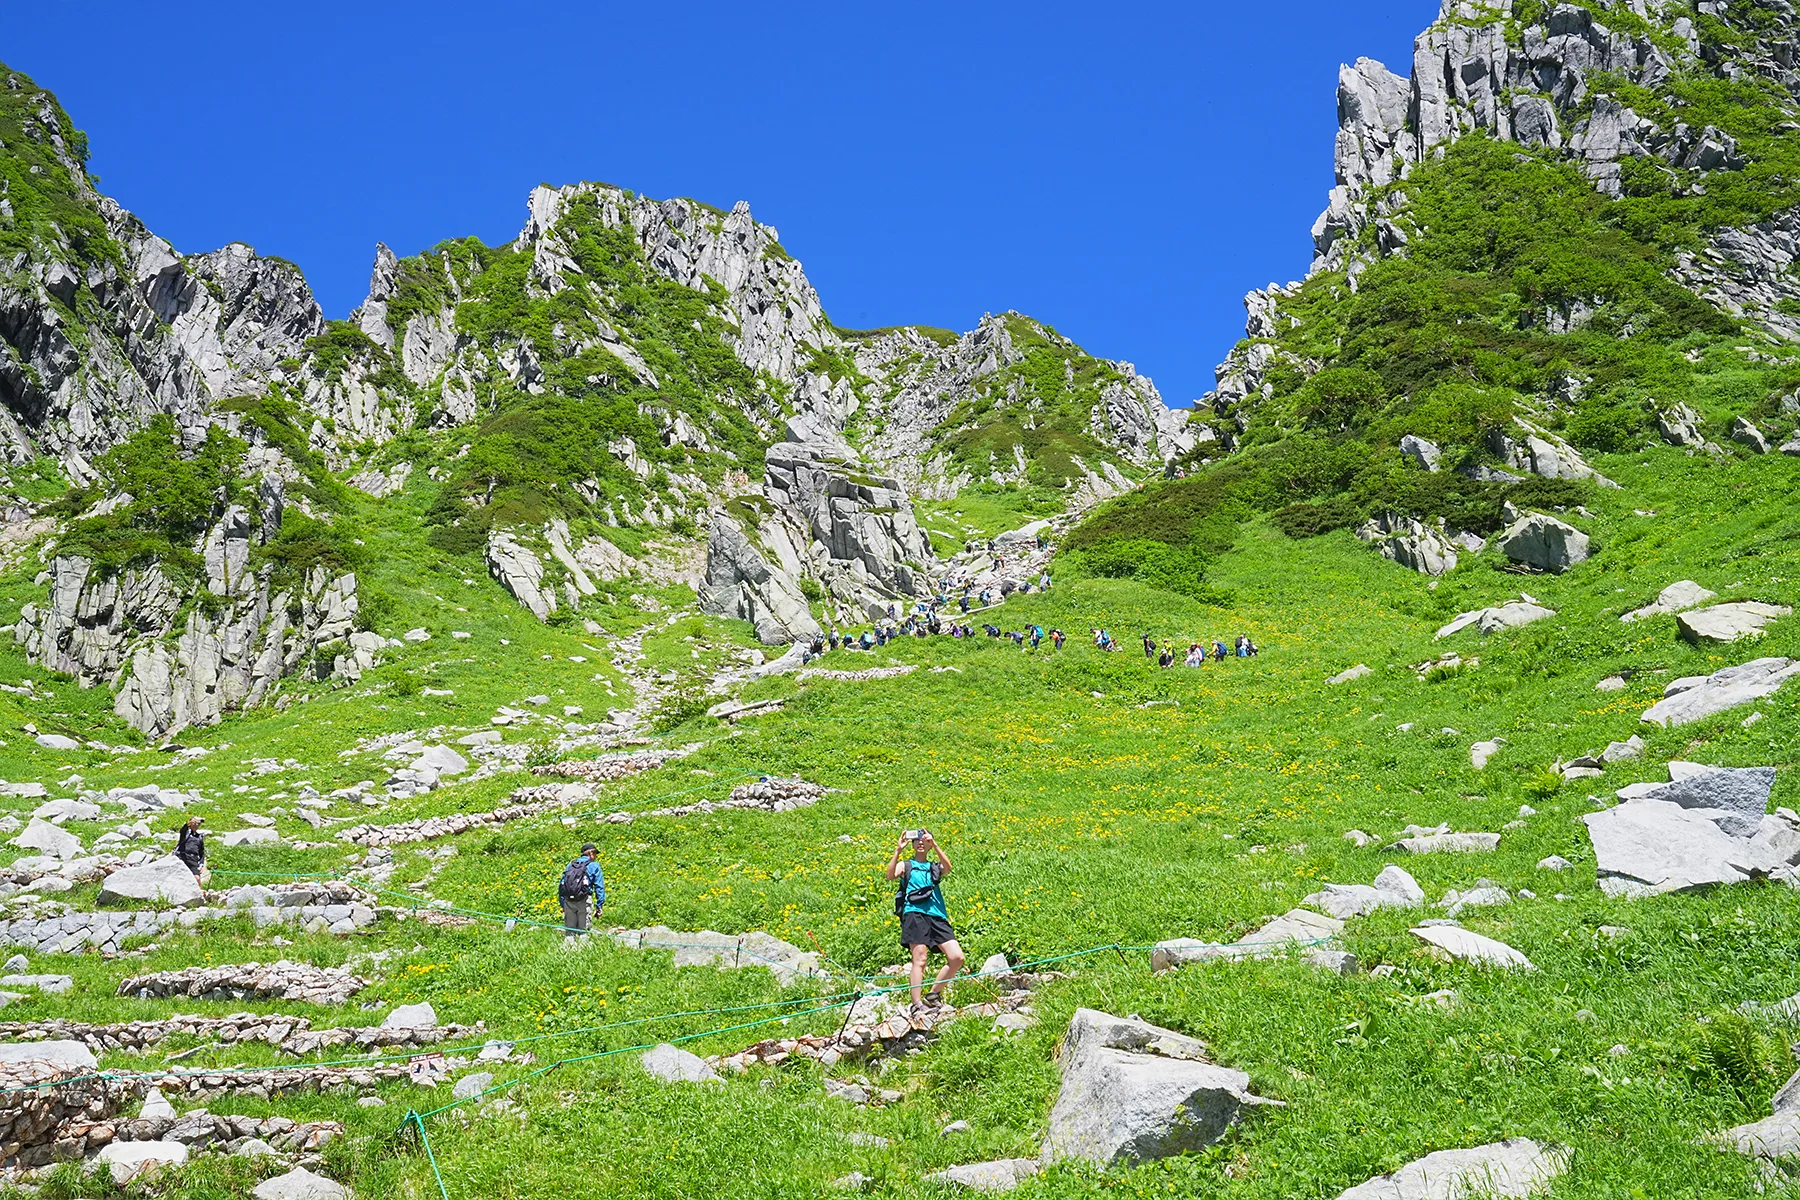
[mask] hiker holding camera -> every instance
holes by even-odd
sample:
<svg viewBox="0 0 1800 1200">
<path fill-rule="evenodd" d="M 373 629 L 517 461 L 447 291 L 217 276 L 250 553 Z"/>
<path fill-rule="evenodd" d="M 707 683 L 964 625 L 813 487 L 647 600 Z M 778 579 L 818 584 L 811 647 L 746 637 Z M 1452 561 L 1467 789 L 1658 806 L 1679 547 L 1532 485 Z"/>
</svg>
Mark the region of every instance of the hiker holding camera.
<svg viewBox="0 0 1800 1200">
<path fill-rule="evenodd" d="M 887 879 L 898 883 L 894 909 L 901 922 L 901 944 L 911 955 L 910 981 L 913 1013 L 920 1013 L 943 1006 L 943 993 L 966 959 L 948 919 L 940 884 L 953 865 L 927 829 L 908 830 L 897 845 L 887 870 Z M 923 974 L 932 949 L 939 949 L 947 960 L 938 973 L 930 991 L 922 995 Z M 911 842 L 912 856 L 902 858 Z"/>
</svg>

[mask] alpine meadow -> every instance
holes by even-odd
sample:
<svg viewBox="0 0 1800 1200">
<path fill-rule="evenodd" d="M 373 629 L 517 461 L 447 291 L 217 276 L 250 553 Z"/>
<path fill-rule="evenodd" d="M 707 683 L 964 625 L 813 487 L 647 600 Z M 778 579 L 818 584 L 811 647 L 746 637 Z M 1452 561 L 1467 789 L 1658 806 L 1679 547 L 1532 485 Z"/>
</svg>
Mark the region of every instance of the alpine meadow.
<svg viewBox="0 0 1800 1200">
<path fill-rule="evenodd" d="M 328 321 L 298 266 L 240 245 L 184 256 L 89 178 L 87 137 L 19 62 L 0 72 L 0 627 L 0 924 L 0 1198 L 532 1200 L 565 1196 L 1202 1196 L 1233 1200 L 1653 1200 L 1800 1193 L 1800 17 L 1786 0 L 1446 0 L 1403 73 L 1365 57 L 1340 70 L 1335 175 L 1305 279 L 1248 294 L 1246 330 L 1193 407 L 1173 407 L 1132 364 L 1093 357 L 1041 315 L 989 314 L 973 330 L 840 328 L 779 233 L 750 214 L 593 181 L 533 188 L 515 241 L 450 240 L 409 258 L 378 246 L 365 302 Z"/>
</svg>

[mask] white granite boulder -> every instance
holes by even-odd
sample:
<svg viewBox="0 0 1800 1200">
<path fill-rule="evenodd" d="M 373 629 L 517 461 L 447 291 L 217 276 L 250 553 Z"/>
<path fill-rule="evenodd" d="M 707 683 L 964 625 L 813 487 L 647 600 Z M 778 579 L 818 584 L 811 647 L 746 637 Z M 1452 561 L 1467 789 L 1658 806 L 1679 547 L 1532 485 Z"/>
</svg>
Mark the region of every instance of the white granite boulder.
<svg viewBox="0 0 1800 1200">
<path fill-rule="evenodd" d="M 158 904 L 187 908 L 198 907 L 204 903 L 204 895 L 198 882 L 186 864 L 170 855 L 139 866 L 123 868 L 108 875 L 102 885 L 99 897 L 100 904 Z"/>
<path fill-rule="evenodd" d="M 1728 644 L 1742 639 L 1760 636 L 1772 621 L 1792 615 L 1792 607 L 1750 601 L 1723 604 L 1682 613 L 1677 618 L 1677 627 L 1682 636 L 1690 641 Z"/>
<path fill-rule="evenodd" d="M 1127 1164 L 1195 1151 L 1218 1140 L 1253 1106 L 1278 1103 L 1250 1095 L 1248 1075 L 1209 1063 L 1201 1041 L 1145 1022 L 1081 1008 L 1073 1016 L 1062 1049 L 1062 1085 L 1050 1116 L 1041 1158 L 1047 1163 L 1074 1158 L 1102 1166 Z"/>
<path fill-rule="evenodd" d="M 641 1064 L 646 1073 L 665 1082 L 715 1083 L 721 1082 L 713 1068 L 704 1060 L 690 1052 L 668 1043 L 662 1043 L 642 1055 Z"/>
<path fill-rule="evenodd" d="M 1410 931 L 1443 956 L 1455 961 L 1507 969 L 1535 970 L 1533 964 L 1519 951 L 1499 941 L 1454 925 L 1439 924 L 1416 927 Z"/>
</svg>

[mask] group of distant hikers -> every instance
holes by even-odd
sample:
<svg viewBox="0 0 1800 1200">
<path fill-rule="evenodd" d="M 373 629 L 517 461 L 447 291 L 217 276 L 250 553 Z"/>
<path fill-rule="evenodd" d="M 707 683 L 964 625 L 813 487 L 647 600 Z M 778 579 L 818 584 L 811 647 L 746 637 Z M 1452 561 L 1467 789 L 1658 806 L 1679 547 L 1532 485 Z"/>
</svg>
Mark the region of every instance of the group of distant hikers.
<svg viewBox="0 0 1800 1200">
<path fill-rule="evenodd" d="M 1250 658 L 1260 654 L 1260 647 L 1246 635 L 1239 635 L 1230 649 L 1221 641 L 1213 640 L 1209 648 L 1206 641 L 1191 641 L 1184 654 L 1178 650 L 1176 644 L 1166 640 L 1159 645 L 1153 634 L 1144 633 L 1141 640 L 1146 659 L 1153 662 L 1160 668 L 1169 668 L 1178 665 L 1189 667 L 1203 667 L 1209 659 L 1222 663 L 1229 657 Z M 1124 648 L 1108 629 L 1090 628 L 1093 645 L 1102 652 L 1118 652 Z"/>
<path fill-rule="evenodd" d="M 885 872 L 888 880 L 898 885 L 893 907 L 900 924 L 900 944 L 910 955 L 911 1010 L 917 1014 L 943 1005 L 945 991 L 966 961 L 950 922 L 941 884 L 952 868 L 951 861 L 927 829 L 907 830 L 896 845 Z M 603 871 L 598 862 L 598 847 L 592 842 L 582 845 L 581 853 L 565 867 L 558 885 L 565 940 L 587 935 L 604 909 L 606 893 Z M 945 960 L 928 991 L 924 990 L 924 971 L 933 950 L 940 951 Z"/>
<path fill-rule="evenodd" d="M 903 616 L 897 603 L 889 604 L 885 614 L 870 627 L 857 634 L 842 631 L 835 626 L 814 636 L 802 655 L 808 663 L 838 649 L 869 651 L 884 647 L 901 638 L 925 638 L 939 636 L 970 638 L 977 636 L 977 628 L 956 619 L 970 612 L 970 596 L 966 593 L 957 599 L 957 613 L 949 612 L 949 597 L 942 593 L 933 597 L 918 601 Z M 1035 649 L 1048 639 L 1059 651 L 1068 637 L 1063 631 L 1034 624 L 1019 630 L 1004 630 L 990 622 L 980 625 L 980 632 L 993 639 L 1008 639 L 1019 647 Z M 979 597 L 983 608 L 991 606 L 991 592 L 983 591 Z M 1048 591 L 1050 580 L 1047 571 L 1042 577 L 1042 588 Z"/>
</svg>

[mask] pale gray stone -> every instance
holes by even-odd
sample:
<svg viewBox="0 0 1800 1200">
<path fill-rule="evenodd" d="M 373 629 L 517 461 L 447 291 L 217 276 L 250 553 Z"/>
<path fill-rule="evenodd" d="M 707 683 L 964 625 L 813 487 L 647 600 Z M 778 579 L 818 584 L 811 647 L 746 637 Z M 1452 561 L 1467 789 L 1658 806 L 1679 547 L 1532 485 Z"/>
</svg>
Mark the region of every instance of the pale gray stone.
<svg viewBox="0 0 1800 1200">
<path fill-rule="evenodd" d="M 1413 1162 L 1393 1174 L 1378 1177 L 1341 1192 L 1336 1200 L 1463 1200 L 1475 1196 L 1521 1200 L 1545 1192 L 1556 1178 L 1567 1170 L 1568 1151 L 1520 1138 L 1468 1149 L 1438 1151 Z"/>
<path fill-rule="evenodd" d="M 1443 955 L 1454 960 L 1507 969 L 1520 969 L 1531 971 L 1535 969 L 1526 956 L 1506 944 L 1451 924 L 1416 926 L 1411 932 Z"/>
<path fill-rule="evenodd" d="M 395 1007 L 383 1021 L 379 1028 L 393 1030 L 422 1029 L 436 1028 L 438 1023 L 435 1011 L 429 1003 L 412 1004 Z"/>
<path fill-rule="evenodd" d="M 721 1081 L 711 1066 L 697 1056 L 670 1043 L 662 1043 L 642 1055 L 641 1064 L 646 1073 L 665 1082 L 713 1083 Z"/>
<path fill-rule="evenodd" d="M 967 1190 L 990 1194 L 1011 1192 L 1025 1179 L 1038 1173 L 1040 1165 L 1035 1159 L 1005 1159 L 982 1163 L 954 1166 L 922 1176 L 924 1182 L 950 1185 Z"/>
<path fill-rule="evenodd" d="M 1792 615 L 1792 607 L 1747 601 L 1725 604 L 1683 613 L 1677 616 L 1677 626 L 1682 636 L 1690 641 L 1702 642 L 1730 643 L 1746 638 L 1760 636 L 1771 621 Z"/>
<path fill-rule="evenodd" d="M 141 866 L 120 869 L 107 876 L 98 895 L 100 904 L 139 903 L 156 903 L 186 908 L 197 907 L 204 903 L 204 896 L 198 882 L 185 863 L 170 855 Z"/>
<path fill-rule="evenodd" d="M 1063 1044 L 1062 1085 L 1050 1117 L 1042 1152 L 1045 1163 L 1077 1158 L 1102 1166 L 1133 1163 L 1197 1150 L 1218 1140 L 1238 1121 L 1245 1108 L 1270 1102 L 1250 1095 L 1247 1075 L 1206 1062 L 1204 1045 L 1193 1038 L 1137 1020 L 1123 1019 L 1085 1008 L 1076 1011 Z"/>
<path fill-rule="evenodd" d="M 351 1192 L 339 1183 L 301 1167 L 297 1167 L 287 1173 L 265 1180 L 252 1189 L 251 1194 L 254 1200 L 350 1200 Z"/>
<path fill-rule="evenodd" d="M 1561 573 L 1585 561 L 1589 554 L 1589 539 L 1587 535 L 1564 522 L 1542 513 L 1528 513 L 1502 533 L 1499 539 L 1500 548 L 1510 560 L 1550 573 Z"/>
</svg>

